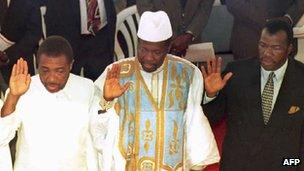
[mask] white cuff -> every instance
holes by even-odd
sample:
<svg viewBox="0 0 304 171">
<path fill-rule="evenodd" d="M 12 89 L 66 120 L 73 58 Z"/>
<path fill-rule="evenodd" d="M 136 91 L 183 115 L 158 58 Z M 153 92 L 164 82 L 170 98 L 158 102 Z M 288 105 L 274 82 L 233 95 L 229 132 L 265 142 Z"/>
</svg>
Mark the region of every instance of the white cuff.
<svg viewBox="0 0 304 171">
<path fill-rule="evenodd" d="M 290 20 L 291 24 L 292 25 L 293 25 L 293 21 L 290 15 L 288 14 L 283 15 L 288 18 Z"/>
<path fill-rule="evenodd" d="M 203 103 L 204 104 L 206 104 L 210 102 L 216 98 L 217 96 L 211 98 L 209 97 L 205 94 L 204 96 Z"/>
<path fill-rule="evenodd" d="M 114 106 L 114 100 L 110 101 L 107 101 L 103 98 L 102 97 L 99 103 L 100 107 L 100 109 L 101 113 L 104 113 L 108 110 Z M 98 114 L 100 114 L 99 112 Z"/>
<path fill-rule="evenodd" d="M 16 43 L 9 40 L 0 33 L 0 51 L 4 51 L 5 50 L 14 44 Z"/>
</svg>

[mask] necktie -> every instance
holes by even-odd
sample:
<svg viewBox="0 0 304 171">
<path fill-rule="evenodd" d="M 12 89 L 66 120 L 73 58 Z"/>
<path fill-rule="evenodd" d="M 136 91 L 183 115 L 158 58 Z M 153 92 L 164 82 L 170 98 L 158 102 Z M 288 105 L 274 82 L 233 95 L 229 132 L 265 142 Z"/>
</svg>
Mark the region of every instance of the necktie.
<svg viewBox="0 0 304 171">
<path fill-rule="evenodd" d="M 98 30 L 100 30 L 101 26 L 100 16 L 99 11 L 98 4 L 97 0 L 86 0 L 87 4 L 87 21 L 88 31 L 90 31 L 94 36 L 96 32 L 97 33 Z"/>
<path fill-rule="evenodd" d="M 0 0 L 0 29 L 3 23 L 4 17 L 8 6 L 7 5 L 7 0 Z"/>
<path fill-rule="evenodd" d="M 264 122 L 264 123 L 266 126 L 268 122 L 271 114 L 272 107 L 272 103 L 274 91 L 274 84 L 273 79 L 275 76 L 274 72 L 271 72 L 268 77 L 267 83 L 266 84 L 262 93 L 262 107 Z"/>
</svg>

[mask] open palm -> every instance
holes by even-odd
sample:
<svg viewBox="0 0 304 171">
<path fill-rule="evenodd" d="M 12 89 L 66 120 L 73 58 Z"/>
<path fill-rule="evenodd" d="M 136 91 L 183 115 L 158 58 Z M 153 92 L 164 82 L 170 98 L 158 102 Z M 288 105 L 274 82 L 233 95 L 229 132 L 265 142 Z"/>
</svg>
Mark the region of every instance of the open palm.
<svg viewBox="0 0 304 171">
<path fill-rule="evenodd" d="M 121 85 L 119 82 L 120 66 L 117 64 L 113 64 L 112 68 L 110 69 L 108 69 L 106 79 L 104 85 L 104 90 L 103 95 L 105 100 L 107 101 L 111 101 L 116 98 L 121 96 L 128 88 L 130 84 L 128 83 L 124 84 L 126 85 Z"/>
<path fill-rule="evenodd" d="M 29 88 L 30 83 L 31 81 L 30 74 L 28 74 L 28 69 L 27 62 L 20 58 L 17 62 L 13 67 L 9 83 L 10 93 L 13 95 L 20 96 L 24 94 Z"/>
<path fill-rule="evenodd" d="M 221 67 L 222 59 L 220 58 L 215 58 L 207 62 L 207 72 L 206 70 L 203 66 L 202 69 L 202 73 L 203 73 L 205 89 L 208 97 L 212 97 L 216 95 L 226 84 L 229 79 L 231 78 L 232 74 L 231 72 L 227 73 L 222 79 L 221 72 Z"/>
</svg>

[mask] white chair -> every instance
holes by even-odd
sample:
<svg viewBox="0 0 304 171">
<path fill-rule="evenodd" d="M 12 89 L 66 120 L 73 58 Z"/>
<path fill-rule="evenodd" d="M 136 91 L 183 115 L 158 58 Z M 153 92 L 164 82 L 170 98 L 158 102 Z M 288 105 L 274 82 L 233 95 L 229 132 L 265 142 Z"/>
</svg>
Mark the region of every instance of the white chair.
<svg viewBox="0 0 304 171">
<path fill-rule="evenodd" d="M 46 6 L 41 6 L 40 8 L 41 16 L 42 26 L 43 38 L 41 39 L 45 39 L 46 37 L 46 29 L 44 17 L 46 12 Z"/>
<path fill-rule="evenodd" d="M 127 8 L 117 14 L 116 30 L 115 37 L 115 46 L 114 50 L 115 54 L 114 60 L 124 59 L 123 58 L 135 56 L 137 52 L 137 42 L 138 42 L 137 38 L 137 34 L 138 26 L 139 16 L 136 5 Z M 125 49 L 122 47 L 126 47 Z"/>
<path fill-rule="evenodd" d="M 44 17 L 46 12 L 46 6 L 41 6 L 40 8 L 41 20 L 42 32 L 42 36 L 40 40 L 39 41 L 39 45 L 41 44 L 46 37 L 46 29 Z M 36 59 L 36 54 L 34 54 L 33 57 L 33 62 L 35 74 L 39 73 L 38 72 L 37 64 Z"/>
<path fill-rule="evenodd" d="M 304 14 L 299 21 L 293 29 L 295 39 L 296 38 L 297 38 L 298 46 L 297 53 L 295 57 L 295 59 L 296 59 L 304 63 Z"/>
</svg>

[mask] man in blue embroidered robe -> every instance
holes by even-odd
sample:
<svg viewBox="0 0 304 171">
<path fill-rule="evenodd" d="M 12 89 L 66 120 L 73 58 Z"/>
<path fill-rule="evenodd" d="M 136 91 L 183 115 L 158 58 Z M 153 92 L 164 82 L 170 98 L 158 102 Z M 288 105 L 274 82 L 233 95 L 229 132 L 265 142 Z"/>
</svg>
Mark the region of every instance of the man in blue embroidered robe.
<svg viewBox="0 0 304 171">
<path fill-rule="evenodd" d="M 191 63 L 181 58 L 167 54 L 170 44 L 170 38 L 172 34 L 171 24 L 166 13 L 162 11 L 156 12 L 147 12 L 143 13 L 139 25 L 138 35 L 139 40 L 137 57 L 129 58 L 121 60 L 109 66 L 106 70 L 95 82 L 96 88 L 96 108 L 99 114 L 92 118 L 91 125 L 91 132 L 95 146 L 99 153 L 100 170 L 128 170 L 133 171 L 140 170 L 147 171 L 170 170 L 200 170 L 208 165 L 219 161 L 219 155 L 216 143 L 208 121 L 203 113 L 200 105 L 203 92 L 203 81 L 201 71 Z"/>
</svg>

